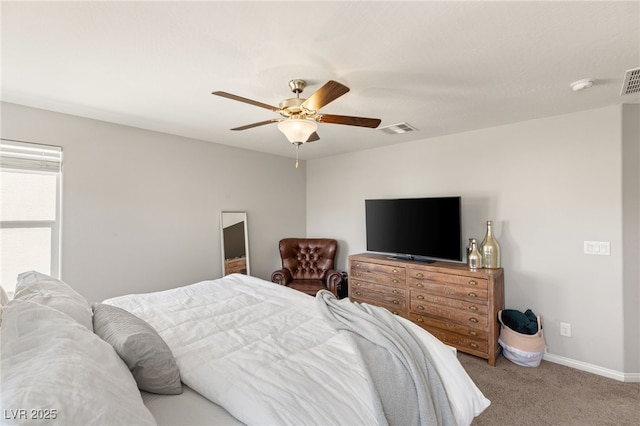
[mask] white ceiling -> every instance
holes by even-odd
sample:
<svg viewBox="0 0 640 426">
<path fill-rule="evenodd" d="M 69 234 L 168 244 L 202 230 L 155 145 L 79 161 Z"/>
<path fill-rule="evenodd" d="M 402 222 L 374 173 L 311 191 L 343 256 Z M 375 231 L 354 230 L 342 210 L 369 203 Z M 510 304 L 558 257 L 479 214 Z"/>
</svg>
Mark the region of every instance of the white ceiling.
<svg viewBox="0 0 640 426">
<path fill-rule="evenodd" d="M 295 156 L 295 150 L 273 124 L 233 133 L 230 128 L 279 117 L 269 110 L 211 95 L 211 91 L 222 90 L 272 105 L 292 96 L 287 81 L 298 77 L 310 82 L 302 97 L 307 97 L 331 78 L 349 86 L 351 91 L 323 108 L 320 112 L 380 118 L 384 126 L 406 121 L 420 131 L 392 136 L 379 130 L 331 124 L 319 124 L 320 141 L 301 147 L 300 158 L 309 159 L 616 104 L 640 102 L 640 94 L 619 96 L 625 71 L 640 66 L 640 2 L 479 2 L 185 2 L 2 2 L 2 9 L 2 101 L 10 102 L 286 156 Z M 596 79 L 593 88 L 575 93 L 568 87 L 572 81 L 584 78 Z"/>
</svg>

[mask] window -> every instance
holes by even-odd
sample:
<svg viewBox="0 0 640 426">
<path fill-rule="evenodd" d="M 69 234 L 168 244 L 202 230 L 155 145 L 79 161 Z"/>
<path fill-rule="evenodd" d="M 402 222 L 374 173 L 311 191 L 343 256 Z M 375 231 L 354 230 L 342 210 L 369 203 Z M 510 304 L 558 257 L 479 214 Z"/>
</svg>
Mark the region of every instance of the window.
<svg viewBox="0 0 640 426">
<path fill-rule="evenodd" d="M 62 148 L 1 139 L 0 144 L 0 284 L 10 295 L 15 289 L 17 275 L 22 272 L 34 270 L 57 277 L 60 277 L 60 246 L 61 178 Z"/>
</svg>

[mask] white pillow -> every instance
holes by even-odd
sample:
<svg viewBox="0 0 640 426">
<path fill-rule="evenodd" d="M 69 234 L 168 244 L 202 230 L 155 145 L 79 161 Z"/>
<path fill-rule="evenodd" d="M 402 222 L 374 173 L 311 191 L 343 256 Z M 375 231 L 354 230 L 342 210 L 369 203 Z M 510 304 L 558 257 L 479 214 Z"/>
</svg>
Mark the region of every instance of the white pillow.
<svg viewBox="0 0 640 426">
<path fill-rule="evenodd" d="M 27 300 L 56 309 L 68 315 L 92 331 L 93 331 L 91 306 L 86 299 L 61 280 L 35 271 L 31 271 L 19 274 L 14 299 Z"/>
<path fill-rule="evenodd" d="M 127 367 L 109 344 L 65 314 L 53 308 L 28 301 L 14 299 L 5 306 L 2 312 L 1 342 L 2 388 L 0 403 L 4 410 L 3 421 L 7 424 L 116 425 L 153 425 L 156 421 L 143 403 L 135 381 Z"/>
<path fill-rule="evenodd" d="M 2 286 L 0 286 L 0 327 L 2 322 L 1 314 L 3 307 L 8 303 L 9 299 L 8 295 L 7 294 Z"/>
<path fill-rule="evenodd" d="M 9 300 L 9 298 L 7 294 L 2 286 L 0 286 L 0 307 L 1 307 L 7 304 Z"/>
</svg>

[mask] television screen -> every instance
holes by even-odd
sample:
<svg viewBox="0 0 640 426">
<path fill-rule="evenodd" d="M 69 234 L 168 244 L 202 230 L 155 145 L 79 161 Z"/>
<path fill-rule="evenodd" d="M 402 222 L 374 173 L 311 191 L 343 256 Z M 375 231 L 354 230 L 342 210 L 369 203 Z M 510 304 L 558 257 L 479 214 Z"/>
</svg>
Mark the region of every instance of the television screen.
<svg viewBox="0 0 640 426">
<path fill-rule="evenodd" d="M 420 260 L 428 258 L 457 261 L 462 261 L 461 214 L 461 197 L 432 197 L 428 198 L 394 199 L 375 199 L 365 200 L 367 251 L 399 255 L 396 257 Z"/>
</svg>

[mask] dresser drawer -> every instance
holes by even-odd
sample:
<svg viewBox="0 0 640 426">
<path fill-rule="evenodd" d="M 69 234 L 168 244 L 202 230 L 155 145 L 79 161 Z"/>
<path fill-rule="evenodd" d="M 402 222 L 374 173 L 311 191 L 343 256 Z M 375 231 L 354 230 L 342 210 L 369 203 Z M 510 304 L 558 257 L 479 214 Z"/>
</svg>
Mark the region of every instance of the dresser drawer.
<svg viewBox="0 0 640 426">
<path fill-rule="evenodd" d="M 354 292 L 350 292 L 349 299 L 354 302 L 358 302 L 365 303 L 385 308 L 395 314 L 403 317 L 407 317 L 407 313 L 406 298 L 401 299 L 399 298 L 372 292 L 366 292 L 361 290 L 357 290 Z"/>
<path fill-rule="evenodd" d="M 404 269 L 400 272 L 394 272 L 390 273 L 386 272 L 380 272 L 357 268 L 355 266 L 351 268 L 350 281 L 354 279 L 364 281 L 373 282 L 396 287 L 406 287 L 406 282 L 404 274 Z M 374 265 L 381 267 L 385 265 Z"/>
<path fill-rule="evenodd" d="M 405 300 L 406 298 L 406 289 L 397 287 L 383 285 L 359 280 L 352 280 L 349 284 L 349 288 L 356 294 L 356 292 L 369 293 L 378 293 L 397 298 Z"/>
<path fill-rule="evenodd" d="M 351 264 L 351 268 L 352 272 L 357 271 L 383 273 L 398 276 L 404 279 L 406 271 L 406 268 L 398 266 L 380 264 L 367 262 L 356 261 Z"/>
<path fill-rule="evenodd" d="M 361 298 L 356 296 L 355 298 L 350 296 L 350 300 L 354 302 L 366 303 L 372 305 L 384 308 L 388 310 L 392 313 L 399 316 L 407 318 L 407 310 L 405 306 L 389 303 L 385 301 L 370 299 L 365 297 Z"/>
<path fill-rule="evenodd" d="M 486 315 L 478 314 L 477 312 L 453 308 L 442 306 L 438 304 L 434 304 L 416 300 L 417 299 L 412 298 L 410 304 L 410 311 L 413 313 L 446 319 L 475 329 L 481 329 L 486 330 L 488 325 L 488 320 Z"/>
<path fill-rule="evenodd" d="M 399 289 L 392 287 L 363 282 L 356 281 L 356 285 L 352 286 L 350 282 L 349 295 L 350 299 L 357 299 L 366 301 L 376 305 L 383 304 L 386 306 L 396 307 L 398 309 L 406 310 L 406 294 L 404 289 Z"/>
<path fill-rule="evenodd" d="M 487 330 L 473 328 L 457 323 L 438 319 L 414 313 L 409 313 L 409 319 L 424 328 L 437 328 L 448 332 L 460 334 L 462 336 L 486 340 L 488 336 Z"/>
<path fill-rule="evenodd" d="M 466 337 L 456 333 L 453 333 L 434 327 L 427 326 L 426 329 L 433 335 L 444 343 L 455 347 L 466 352 L 470 352 L 472 353 L 476 352 L 483 355 L 488 353 L 488 343 L 486 339 L 479 339 L 471 337 Z"/>
<path fill-rule="evenodd" d="M 484 278 L 480 278 L 462 275 L 449 274 L 409 268 L 407 275 L 408 279 L 412 286 L 416 286 L 423 280 L 434 282 L 455 284 L 467 287 L 471 289 L 482 289 L 486 291 L 488 287 L 488 280 Z"/>
<path fill-rule="evenodd" d="M 469 302 L 465 300 L 454 299 L 433 294 L 411 290 L 410 292 L 412 311 L 416 306 L 416 309 L 422 310 L 419 306 L 426 303 L 437 305 L 446 308 L 450 308 L 459 310 L 464 313 L 471 313 L 482 316 L 486 316 L 488 311 L 486 303 Z"/>
<path fill-rule="evenodd" d="M 466 300 L 472 302 L 486 305 L 488 302 L 488 292 L 486 288 L 477 288 L 465 285 L 461 285 L 448 283 L 435 282 L 424 280 L 417 280 L 414 278 L 409 278 L 409 288 L 419 291 L 436 295 Z"/>
</svg>

